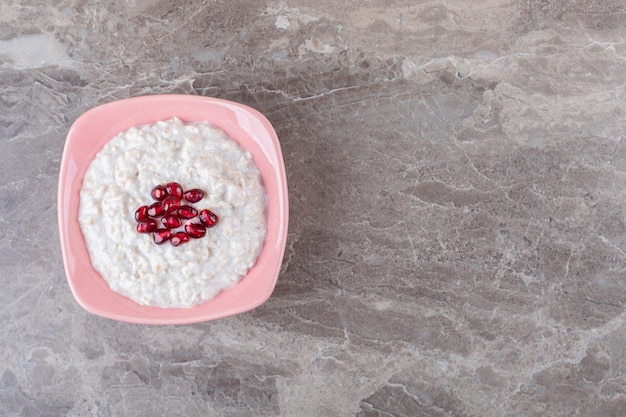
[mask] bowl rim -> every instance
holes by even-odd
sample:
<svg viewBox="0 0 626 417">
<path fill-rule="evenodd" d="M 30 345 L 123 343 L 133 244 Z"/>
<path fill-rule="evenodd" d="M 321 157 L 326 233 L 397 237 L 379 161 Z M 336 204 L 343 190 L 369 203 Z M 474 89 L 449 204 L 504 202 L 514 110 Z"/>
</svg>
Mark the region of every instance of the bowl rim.
<svg viewBox="0 0 626 417">
<path fill-rule="evenodd" d="M 63 261 L 67 281 L 74 298 L 81 307 L 92 314 L 119 321 L 144 324 L 187 324 L 208 321 L 246 312 L 263 304 L 272 294 L 280 272 L 286 244 L 289 212 L 287 180 L 281 146 L 273 126 L 263 114 L 246 105 L 218 98 L 177 94 L 159 94 L 121 99 L 96 106 L 86 111 L 75 120 L 67 134 L 60 165 L 58 188 L 58 221 Z M 168 119 L 177 117 L 184 122 L 197 122 L 206 121 L 224 131 L 252 154 L 254 161 L 261 172 L 267 196 L 268 233 L 256 263 L 238 284 L 224 290 L 212 299 L 190 308 L 167 308 L 143 306 L 111 290 L 102 277 L 92 266 L 78 222 L 79 195 L 86 169 L 102 146 L 117 134 L 131 127 Z"/>
</svg>

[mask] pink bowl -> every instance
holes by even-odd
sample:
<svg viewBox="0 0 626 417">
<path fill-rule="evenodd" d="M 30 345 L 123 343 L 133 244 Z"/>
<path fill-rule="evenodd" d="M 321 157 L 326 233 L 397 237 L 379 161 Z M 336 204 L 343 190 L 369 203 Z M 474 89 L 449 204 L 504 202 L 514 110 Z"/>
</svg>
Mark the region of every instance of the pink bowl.
<svg viewBox="0 0 626 417">
<path fill-rule="evenodd" d="M 240 313 L 256 308 L 267 300 L 273 291 L 278 277 L 284 253 L 288 224 L 288 194 L 284 163 L 277 135 L 268 120 L 257 111 L 244 105 L 214 98 L 179 95 L 156 95 L 126 99 L 98 106 L 81 115 L 72 126 L 68 134 L 61 162 L 58 195 L 58 216 L 63 259 L 69 286 L 77 302 L 86 310 L 99 316 L 122 321 L 147 324 L 180 324 L 202 322 Z M 191 308 L 164 308 L 143 306 L 112 291 L 98 272 L 93 268 L 78 221 L 79 195 L 85 172 L 97 152 L 115 135 L 132 127 L 168 119 L 176 116 L 184 122 L 206 121 L 223 130 L 252 154 L 255 162 L 261 172 L 267 194 L 267 209 L 268 231 L 264 245 L 256 263 L 237 285 L 223 291 L 211 300 Z"/>
</svg>

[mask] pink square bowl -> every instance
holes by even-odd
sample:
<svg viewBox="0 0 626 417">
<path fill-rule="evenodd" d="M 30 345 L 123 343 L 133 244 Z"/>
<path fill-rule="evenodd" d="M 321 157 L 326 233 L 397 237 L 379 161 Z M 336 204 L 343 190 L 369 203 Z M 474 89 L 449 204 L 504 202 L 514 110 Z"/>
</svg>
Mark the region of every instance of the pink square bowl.
<svg viewBox="0 0 626 417">
<path fill-rule="evenodd" d="M 63 260 L 69 286 L 77 302 L 87 311 L 99 316 L 127 322 L 147 324 L 189 324 L 216 319 L 248 311 L 257 307 L 266 301 L 274 290 L 283 258 L 288 228 L 288 193 L 284 163 L 278 138 L 269 121 L 257 111 L 244 105 L 214 98 L 180 95 L 153 95 L 120 100 L 96 107 L 86 112 L 75 121 L 68 134 L 61 162 L 58 195 L 58 217 Z M 168 119 L 176 116 L 184 122 L 207 122 L 223 130 L 251 153 L 261 173 L 267 195 L 267 210 L 268 232 L 257 262 L 238 284 L 219 293 L 215 298 L 191 308 L 164 308 L 143 306 L 112 291 L 98 272 L 93 268 L 78 221 L 79 197 L 85 172 L 97 152 L 115 135 L 132 127 Z"/>
</svg>

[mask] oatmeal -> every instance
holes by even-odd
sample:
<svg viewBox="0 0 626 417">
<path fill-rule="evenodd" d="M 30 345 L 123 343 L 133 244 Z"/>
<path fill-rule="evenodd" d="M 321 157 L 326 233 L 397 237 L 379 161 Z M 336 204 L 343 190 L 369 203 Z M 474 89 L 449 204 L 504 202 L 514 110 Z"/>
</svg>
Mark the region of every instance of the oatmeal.
<svg viewBox="0 0 626 417">
<path fill-rule="evenodd" d="M 111 289 L 143 305 L 166 307 L 190 307 L 214 297 L 221 291 L 237 283 L 256 262 L 266 235 L 266 198 L 260 173 L 250 154 L 222 131 L 205 123 L 184 124 L 177 118 L 127 130 L 110 140 L 95 157 L 86 172 L 80 195 L 79 222 L 93 266 L 107 282 Z M 153 213 L 159 225 L 139 225 L 136 217 L 141 208 L 154 202 L 156 184 L 178 184 L 183 189 L 196 193 L 184 205 L 195 212 L 181 212 L 181 224 L 160 217 L 165 213 Z M 185 241 L 159 242 L 153 227 L 165 230 L 169 227 L 180 226 L 179 233 L 188 235 Z"/>
</svg>

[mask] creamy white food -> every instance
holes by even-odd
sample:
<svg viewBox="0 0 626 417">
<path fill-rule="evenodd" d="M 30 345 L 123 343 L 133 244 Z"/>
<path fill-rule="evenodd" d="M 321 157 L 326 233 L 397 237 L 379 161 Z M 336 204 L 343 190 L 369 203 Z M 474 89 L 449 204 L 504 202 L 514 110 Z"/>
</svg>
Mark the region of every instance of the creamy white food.
<svg viewBox="0 0 626 417">
<path fill-rule="evenodd" d="M 111 289 L 143 305 L 166 307 L 190 307 L 214 297 L 221 291 L 237 283 L 256 262 L 266 236 L 266 197 L 260 173 L 250 154 L 222 131 L 205 123 L 184 124 L 178 118 L 130 129 L 116 136 L 101 149 L 88 167 L 80 195 L 79 221 L 93 266 L 107 282 Z M 136 232 L 135 209 L 153 203 L 150 193 L 155 185 L 173 181 L 180 183 L 184 189 L 199 188 L 205 192 L 205 197 L 192 205 L 198 209 L 208 208 L 220 217 L 217 226 L 207 229 L 206 236 L 175 247 L 167 242 L 161 245 L 154 244 L 151 235 Z"/>
</svg>

